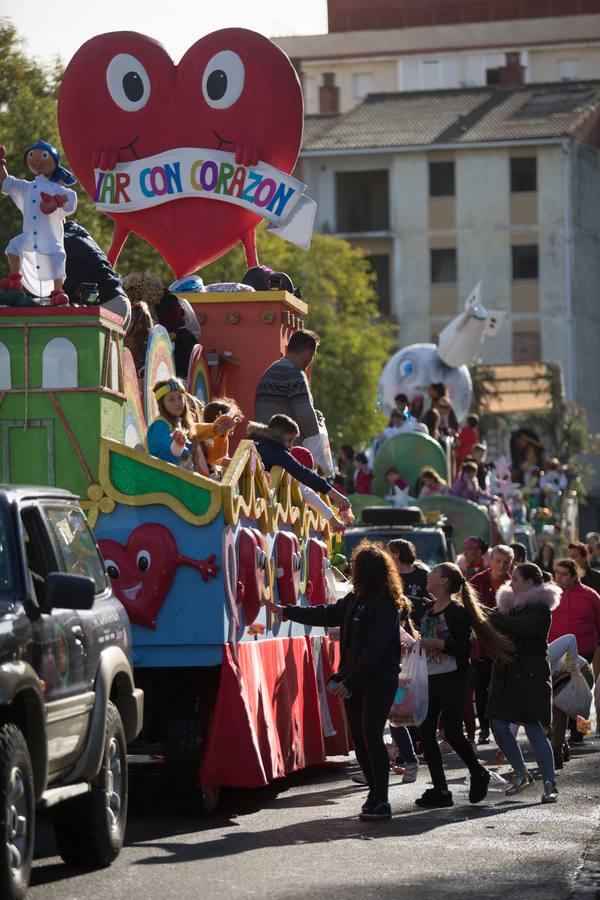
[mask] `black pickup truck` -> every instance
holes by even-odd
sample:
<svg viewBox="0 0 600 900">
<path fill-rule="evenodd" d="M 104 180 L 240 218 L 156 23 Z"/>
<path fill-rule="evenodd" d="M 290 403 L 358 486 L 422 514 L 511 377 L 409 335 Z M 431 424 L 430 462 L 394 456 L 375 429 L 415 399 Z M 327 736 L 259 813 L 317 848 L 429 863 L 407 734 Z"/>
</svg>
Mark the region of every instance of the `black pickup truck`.
<svg viewBox="0 0 600 900">
<path fill-rule="evenodd" d="M 0 898 L 14 900 L 26 895 L 33 856 L 36 808 L 52 806 L 58 849 L 66 863 L 87 867 L 107 866 L 116 858 L 122 845 L 127 815 L 127 743 L 137 735 L 142 724 L 143 692 L 135 688 L 130 653 L 130 627 L 125 611 L 112 592 L 97 545 L 75 496 L 53 488 L 0 486 Z"/>
</svg>

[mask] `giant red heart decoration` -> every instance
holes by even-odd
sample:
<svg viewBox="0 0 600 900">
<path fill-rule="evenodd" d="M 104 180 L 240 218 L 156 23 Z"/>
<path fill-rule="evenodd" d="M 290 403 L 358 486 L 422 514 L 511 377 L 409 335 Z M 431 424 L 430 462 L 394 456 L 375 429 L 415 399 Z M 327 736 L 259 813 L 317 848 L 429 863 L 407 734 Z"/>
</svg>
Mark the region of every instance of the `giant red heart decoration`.
<svg viewBox="0 0 600 900">
<path fill-rule="evenodd" d="M 157 616 L 172 586 L 178 566 L 184 565 L 196 568 L 205 582 L 216 576 L 218 569 L 213 555 L 204 560 L 196 560 L 183 555 L 179 552 L 175 538 L 168 528 L 158 523 L 147 523 L 134 529 L 129 536 L 126 545 L 110 539 L 99 539 L 99 544 L 114 592 L 124 606 L 132 623 L 155 629 Z"/>
<path fill-rule="evenodd" d="M 300 151 L 303 121 L 303 102 L 298 77 L 287 55 L 268 39 L 250 30 L 233 28 L 215 32 L 194 43 L 176 66 L 160 43 L 136 32 L 115 32 L 94 37 L 79 48 L 64 72 L 58 103 L 58 124 L 68 163 L 89 195 L 95 195 L 94 168 L 110 169 L 120 162 L 131 162 L 181 147 L 212 148 L 235 152 L 238 165 L 252 165 L 259 159 L 290 175 Z M 219 257 L 241 240 L 245 246 L 248 265 L 256 265 L 254 230 L 261 217 L 239 206 L 208 199 L 182 198 L 133 212 L 112 214 L 115 226 L 109 257 L 114 263 L 129 233 L 134 232 L 152 244 L 163 256 L 177 277 L 183 277 Z"/>
</svg>

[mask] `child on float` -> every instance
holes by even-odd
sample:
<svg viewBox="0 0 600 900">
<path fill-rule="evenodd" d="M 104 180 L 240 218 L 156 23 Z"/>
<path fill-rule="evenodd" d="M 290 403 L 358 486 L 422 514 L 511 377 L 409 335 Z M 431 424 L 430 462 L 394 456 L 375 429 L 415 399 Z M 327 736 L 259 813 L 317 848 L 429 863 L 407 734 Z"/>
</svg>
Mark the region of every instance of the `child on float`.
<svg viewBox="0 0 600 900">
<path fill-rule="evenodd" d="M 438 474 L 434 468 L 430 467 L 424 467 L 421 471 L 421 480 L 422 486 L 418 495 L 420 498 L 433 495 L 444 495 L 449 493 L 449 487 L 446 481 Z"/>
<path fill-rule="evenodd" d="M 305 484 L 299 483 L 300 492 L 304 503 L 313 509 L 329 522 L 330 527 L 332 531 L 338 533 L 344 531 L 345 523 L 335 515 L 335 511 L 323 501 L 316 492 Z M 302 465 L 314 471 L 315 467 L 314 459 L 310 450 L 302 446 L 292 447 L 291 455 Z"/>
<path fill-rule="evenodd" d="M 125 347 L 131 351 L 139 381 L 143 378 L 144 374 L 147 346 L 150 335 L 154 327 L 154 323 L 147 303 L 140 301 L 132 304 L 131 318 L 125 339 Z"/>
<path fill-rule="evenodd" d="M 353 461 L 355 472 L 355 481 L 354 490 L 356 493 L 371 494 L 372 492 L 373 475 L 369 466 L 366 454 L 360 452 L 355 454 Z"/>
<path fill-rule="evenodd" d="M 226 467 L 230 461 L 229 452 L 229 438 L 231 433 L 242 420 L 243 416 L 235 401 L 230 398 L 222 397 L 209 402 L 205 406 L 203 412 L 203 421 L 193 426 L 193 435 L 201 444 L 203 452 L 209 467 Z"/>
<path fill-rule="evenodd" d="M 193 466 L 191 433 L 193 425 L 185 396 L 187 392 L 179 379 L 173 378 L 158 382 L 153 388 L 160 414 L 149 426 L 146 440 L 148 452 L 153 456 L 180 467 L 192 470 Z"/>
<path fill-rule="evenodd" d="M 478 803 L 486 797 L 490 778 L 489 772 L 479 763 L 473 748 L 463 733 L 463 713 L 468 686 L 467 673 L 471 648 L 471 635 L 473 629 L 481 646 L 500 659 L 508 661 L 513 658 L 515 651 L 512 641 L 491 625 L 481 607 L 474 590 L 464 577 L 458 566 L 452 563 L 441 563 L 428 574 L 427 589 L 434 602 L 420 622 L 421 646 L 427 652 L 429 703 L 427 716 L 420 728 L 425 757 L 434 786 L 414 802 L 421 807 L 452 807 L 453 802 L 444 771 L 441 751 L 437 741 L 438 720 L 443 717 L 445 738 L 470 771 L 469 803 Z"/>
<path fill-rule="evenodd" d="M 270 472 L 273 466 L 279 466 L 287 471 L 301 483 L 324 495 L 343 512 L 350 509 L 350 504 L 347 498 L 330 485 L 327 481 L 311 469 L 297 461 L 290 452 L 300 432 L 297 423 L 286 414 L 274 414 L 266 424 L 250 421 L 248 425 L 248 437 L 255 442 L 266 471 Z"/>
</svg>

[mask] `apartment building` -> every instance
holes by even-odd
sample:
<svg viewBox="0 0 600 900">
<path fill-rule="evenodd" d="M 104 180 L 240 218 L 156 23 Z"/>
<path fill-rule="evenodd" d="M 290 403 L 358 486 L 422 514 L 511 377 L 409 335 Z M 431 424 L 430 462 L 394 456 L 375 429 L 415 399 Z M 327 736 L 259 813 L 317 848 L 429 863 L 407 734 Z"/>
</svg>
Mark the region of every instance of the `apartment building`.
<svg viewBox="0 0 600 900">
<path fill-rule="evenodd" d="M 507 318 L 498 336 L 484 345 L 482 357 L 487 362 L 555 361 L 562 364 L 568 398 L 586 404 L 592 429 L 600 431 L 600 399 L 589 387 L 597 382 L 600 331 L 600 80 L 531 85 L 373 94 L 343 116 L 307 116 L 300 166 L 311 196 L 318 200 L 317 230 L 343 237 L 367 252 L 377 273 L 381 310 L 399 322 L 403 344 L 432 340 L 459 310 L 476 282 L 482 280 L 484 304 L 507 311 Z"/>
<path fill-rule="evenodd" d="M 307 114 L 346 112 L 360 104 L 369 93 L 443 89 L 503 84 L 581 80 L 600 77 L 600 0 L 430 0 L 380 0 L 367 7 L 362 0 L 328 0 L 329 34 L 274 38 L 296 64 L 302 77 Z"/>
</svg>

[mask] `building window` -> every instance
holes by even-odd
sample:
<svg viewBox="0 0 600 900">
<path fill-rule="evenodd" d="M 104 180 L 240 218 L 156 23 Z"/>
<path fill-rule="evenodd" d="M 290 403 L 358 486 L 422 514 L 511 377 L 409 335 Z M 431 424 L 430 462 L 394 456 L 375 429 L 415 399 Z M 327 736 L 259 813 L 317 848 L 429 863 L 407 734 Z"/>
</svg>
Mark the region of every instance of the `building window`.
<svg viewBox="0 0 600 900">
<path fill-rule="evenodd" d="M 42 381 L 43 387 L 51 389 L 58 388 L 76 388 L 78 384 L 78 362 L 76 346 L 69 340 L 64 338 L 54 338 L 48 342 L 43 351 L 42 362 Z"/>
<path fill-rule="evenodd" d="M 512 357 L 513 363 L 527 363 L 539 361 L 541 357 L 540 334 L 536 331 L 514 331 L 512 337 Z"/>
<path fill-rule="evenodd" d="M 511 158 L 510 163 L 510 171 L 511 193 L 534 192 L 537 190 L 537 161 L 536 157 L 525 157 L 521 158 Z"/>
<path fill-rule="evenodd" d="M 455 247 L 446 249 L 430 249 L 431 271 L 431 284 L 437 284 L 448 283 L 446 284 L 456 283 L 457 279 L 457 260 Z"/>
<path fill-rule="evenodd" d="M 344 233 L 383 231 L 389 231 L 388 170 L 336 173 L 336 207 L 337 231 Z"/>
<path fill-rule="evenodd" d="M 579 76 L 579 59 L 566 59 L 559 61 L 559 80 L 564 81 L 577 80 Z"/>
<path fill-rule="evenodd" d="M 12 384 L 11 381 L 11 366 L 10 353 L 7 346 L 4 343 L 0 342 L 0 390 L 7 389 L 11 389 Z"/>
<path fill-rule="evenodd" d="M 358 73 L 353 75 L 353 95 L 355 99 L 363 99 L 371 92 L 372 82 L 372 73 Z"/>
<path fill-rule="evenodd" d="M 454 196 L 455 192 L 455 171 L 454 162 L 429 162 L 429 197 L 437 197 Z"/>
<path fill-rule="evenodd" d="M 441 68 L 439 60 L 428 60 L 423 62 L 423 90 L 431 90 L 441 87 Z"/>
<path fill-rule="evenodd" d="M 514 246 L 511 248 L 512 258 L 512 276 L 513 280 L 537 279 L 539 270 L 538 263 L 538 245 L 523 245 L 521 246 Z"/>
<path fill-rule="evenodd" d="M 303 79 L 303 88 L 304 98 L 307 106 L 313 106 L 317 104 L 318 97 L 317 84 L 316 78 L 313 76 L 307 76 L 305 75 Z"/>
<path fill-rule="evenodd" d="M 372 255 L 367 258 L 375 275 L 375 288 L 378 298 L 378 304 L 379 310 L 382 316 L 389 317 L 391 313 L 390 278 L 390 257 L 385 253 L 380 255 Z"/>
</svg>

